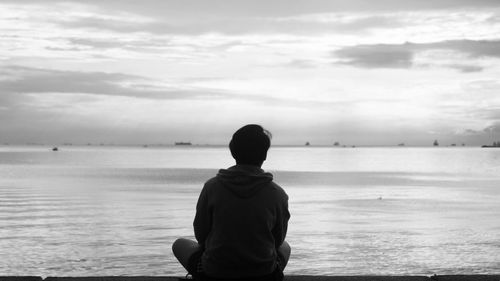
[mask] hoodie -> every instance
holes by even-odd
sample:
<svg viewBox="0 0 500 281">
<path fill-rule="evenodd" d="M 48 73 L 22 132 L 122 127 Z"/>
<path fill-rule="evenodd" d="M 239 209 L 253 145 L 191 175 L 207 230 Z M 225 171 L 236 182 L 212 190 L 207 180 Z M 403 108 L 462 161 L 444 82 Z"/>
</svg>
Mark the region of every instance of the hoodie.
<svg viewBox="0 0 500 281">
<path fill-rule="evenodd" d="M 193 225 L 196 239 L 204 250 L 201 260 L 204 272 L 210 277 L 227 278 L 238 278 L 264 276 L 273 272 L 277 265 L 277 249 L 284 241 L 290 216 L 288 209 L 288 197 L 284 190 L 273 181 L 273 175 L 255 166 L 237 165 L 226 169 L 221 169 L 216 176 L 206 182 L 200 194 L 196 210 L 196 214 Z"/>
</svg>

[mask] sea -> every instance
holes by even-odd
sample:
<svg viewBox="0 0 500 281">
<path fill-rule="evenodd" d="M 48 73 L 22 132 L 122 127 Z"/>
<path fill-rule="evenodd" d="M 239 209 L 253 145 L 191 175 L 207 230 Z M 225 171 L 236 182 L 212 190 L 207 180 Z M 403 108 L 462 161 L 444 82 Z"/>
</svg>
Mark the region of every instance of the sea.
<svg viewBox="0 0 500 281">
<path fill-rule="evenodd" d="M 444 274 L 500 274 L 500 149 L 472 147 L 276 147 L 271 148 L 263 168 L 273 174 L 275 181 L 283 187 L 289 196 L 290 219 L 287 239 L 293 252 L 284 274 L 333 275 L 421 275 Z M 182 276 L 187 274 L 172 254 L 171 245 L 179 237 L 194 238 L 192 224 L 198 195 L 205 181 L 215 175 L 219 169 L 233 166 L 233 161 L 227 147 L 191 146 L 145 147 L 93 146 L 60 146 L 58 152 L 47 146 L 6 146 L 0 146 L 0 275 L 77 276 L 127 275 Z"/>
</svg>

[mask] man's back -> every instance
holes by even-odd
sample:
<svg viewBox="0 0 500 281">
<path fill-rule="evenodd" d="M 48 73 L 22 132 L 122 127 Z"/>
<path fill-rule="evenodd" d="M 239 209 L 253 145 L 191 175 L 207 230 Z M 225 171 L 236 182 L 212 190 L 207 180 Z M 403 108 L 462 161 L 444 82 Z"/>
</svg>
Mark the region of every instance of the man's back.
<svg viewBox="0 0 500 281">
<path fill-rule="evenodd" d="M 259 125 L 249 124 L 237 130 L 233 135 L 229 145 L 232 157 L 236 160 L 236 165 L 226 170 L 220 170 L 217 176 L 206 182 L 199 197 L 193 226 L 197 242 L 183 238 L 177 239 L 172 246 L 173 253 L 195 279 L 206 280 L 225 279 L 282 281 L 283 272 L 291 253 L 290 245 L 284 241 L 290 216 L 288 209 L 288 197 L 284 190 L 272 181 L 272 175 L 263 171 L 260 167 L 267 158 L 267 153 L 271 143 L 271 133 Z"/>
<path fill-rule="evenodd" d="M 290 216 L 288 210 L 288 197 L 281 187 L 272 182 L 272 175 L 255 166 L 243 165 L 237 165 L 225 170 L 220 170 L 217 176 L 207 181 L 200 195 L 194 225 L 195 234 L 198 241 L 205 249 L 202 259 L 203 268 L 207 275 L 218 277 L 243 277 L 260 276 L 272 273 L 276 267 L 277 257 L 277 249 L 283 242 L 286 235 L 288 220 Z"/>
</svg>

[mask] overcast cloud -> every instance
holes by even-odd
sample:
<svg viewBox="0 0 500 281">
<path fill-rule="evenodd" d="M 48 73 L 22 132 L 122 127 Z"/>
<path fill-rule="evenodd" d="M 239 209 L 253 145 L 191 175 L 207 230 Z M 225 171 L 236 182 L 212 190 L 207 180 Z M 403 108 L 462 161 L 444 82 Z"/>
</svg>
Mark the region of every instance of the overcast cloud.
<svg viewBox="0 0 500 281">
<path fill-rule="evenodd" d="M 382 68 L 386 67 L 391 68 L 406 68 L 414 66 L 414 56 L 420 52 L 433 51 L 456 52 L 464 55 L 469 58 L 500 58 L 500 41 L 474 40 L 450 40 L 431 43 L 427 43 L 419 44 L 407 42 L 403 44 L 386 44 L 364 45 L 357 45 L 350 47 L 345 47 L 334 52 L 334 55 L 338 57 L 342 63 L 363 67 L 374 68 Z M 457 68 L 465 72 L 471 72 L 483 70 L 480 66 L 458 64 L 454 63 L 448 67 Z"/>
<path fill-rule="evenodd" d="M 358 145 L 407 143 L 417 145 L 428 145 L 436 138 L 444 144 L 465 142 L 476 145 L 491 142 L 500 123 L 500 2 L 491 0 L 470 1 L 462 0 L 415 1 L 405 0 L 368 1 L 294 0 L 265 1 L 227 0 L 205 1 L 143 0 L 80 1 L 76 0 L 55 1 L 43 0 L 24 1 L 0 0 L 0 142 L 60 142 L 64 139 L 79 143 L 107 141 L 117 143 L 171 142 L 189 137 L 193 142 L 218 144 L 226 141 L 225 136 L 244 123 L 261 123 L 276 133 L 274 141 L 280 144 L 301 144 L 307 141 L 327 145 L 337 141 Z M 217 130 L 205 129 L 217 125 Z"/>
</svg>

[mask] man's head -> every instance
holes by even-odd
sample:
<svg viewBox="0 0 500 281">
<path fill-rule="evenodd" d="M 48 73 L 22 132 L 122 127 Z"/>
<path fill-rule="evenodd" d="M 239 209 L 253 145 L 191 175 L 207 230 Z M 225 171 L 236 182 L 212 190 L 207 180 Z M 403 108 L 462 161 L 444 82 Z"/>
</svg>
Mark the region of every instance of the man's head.
<svg viewBox="0 0 500 281">
<path fill-rule="evenodd" d="M 270 146 L 271 133 L 259 125 L 251 124 L 242 127 L 234 133 L 230 142 L 229 146 L 231 153 L 237 164 L 261 166 L 267 156 L 267 152 Z"/>
</svg>

